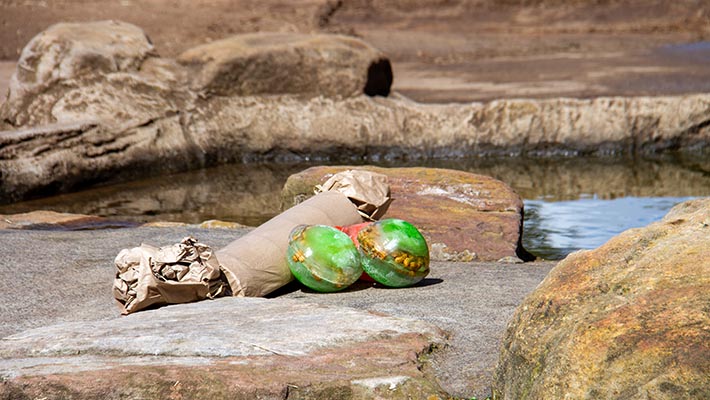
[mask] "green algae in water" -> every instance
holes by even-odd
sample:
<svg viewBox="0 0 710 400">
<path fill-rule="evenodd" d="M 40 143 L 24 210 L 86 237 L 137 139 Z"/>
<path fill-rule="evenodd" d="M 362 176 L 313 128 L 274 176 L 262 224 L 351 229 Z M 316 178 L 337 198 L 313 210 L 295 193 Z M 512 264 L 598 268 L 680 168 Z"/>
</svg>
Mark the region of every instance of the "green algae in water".
<svg viewBox="0 0 710 400">
<path fill-rule="evenodd" d="M 344 233 L 330 226 L 320 225 L 307 226 L 302 225 L 295 228 L 290 235 L 290 240 L 287 252 L 287 262 L 292 273 L 304 285 L 318 292 L 334 292 L 344 289 L 356 281 L 362 273 L 360 255 L 353 241 Z"/>
<path fill-rule="evenodd" d="M 417 228 L 408 222 L 398 219 L 386 219 L 374 223 L 362 229 L 358 235 L 358 239 L 362 260 L 362 267 L 368 275 L 381 284 L 392 287 L 405 287 L 413 285 L 421 281 L 429 272 L 429 251 L 426 241 Z"/>
</svg>

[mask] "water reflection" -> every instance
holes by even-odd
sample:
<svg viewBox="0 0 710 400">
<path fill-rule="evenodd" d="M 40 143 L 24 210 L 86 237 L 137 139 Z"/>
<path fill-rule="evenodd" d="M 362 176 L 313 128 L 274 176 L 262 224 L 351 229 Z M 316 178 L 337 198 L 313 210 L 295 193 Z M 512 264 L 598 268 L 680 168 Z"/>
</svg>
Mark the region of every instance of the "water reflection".
<svg viewBox="0 0 710 400">
<path fill-rule="evenodd" d="M 661 219 L 672 206 L 693 197 L 662 197 L 650 198 L 627 197 L 612 200 L 584 199 L 570 201 L 548 202 L 541 200 L 525 200 L 526 213 L 524 246 L 540 257 L 548 259 L 560 259 L 571 252 L 581 249 L 592 249 L 604 244 L 608 239 L 627 229 L 644 226 Z"/>
<path fill-rule="evenodd" d="M 170 175 L 92 189 L 35 200 L 0 206 L 0 213 L 17 213 L 40 209 L 45 209 L 63 212 L 97 215 L 136 222 L 169 221 L 196 223 L 211 219 L 220 219 L 255 226 L 267 220 L 277 213 L 280 207 L 280 191 L 288 176 L 305 168 L 301 165 L 285 165 L 263 164 L 244 165 L 240 164 Z"/>
<path fill-rule="evenodd" d="M 632 226 L 641 226 L 658 219 L 675 203 L 690 197 L 710 196 L 710 162 L 707 158 L 662 160 L 588 159 L 564 159 L 560 160 L 507 158 L 487 159 L 432 160 L 378 164 L 384 166 L 424 166 L 457 169 L 492 176 L 510 185 L 526 200 L 526 214 L 524 244 L 533 253 L 546 258 L 557 259 L 576 249 L 596 247 L 612 236 Z M 97 215 L 142 222 L 161 220 L 195 223 L 210 219 L 222 219 L 255 226 L 279 212 L 281 188 L 289 175 L 308 167 L 303 164 L 251 164 L 247 165 L 232 165 L 93 189 L 71 194 L 1 206 L 0 213 L 15 213 L 41 209 Z"/>
</svg>

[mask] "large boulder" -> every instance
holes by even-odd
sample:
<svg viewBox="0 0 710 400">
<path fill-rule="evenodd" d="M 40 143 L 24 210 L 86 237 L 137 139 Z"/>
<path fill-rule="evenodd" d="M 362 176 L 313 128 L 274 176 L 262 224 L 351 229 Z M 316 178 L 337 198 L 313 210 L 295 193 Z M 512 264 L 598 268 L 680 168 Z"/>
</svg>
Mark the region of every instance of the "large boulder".
<svg viewBox="0 0 710 400">
<path fill-rule="evenodd" d="M 324 166 L 310 168 L 289 177 L 282 192 L 282 208 L 287 208 L 313 195 L 315 186 L 322 184 L 335 173 L 354 168 L 365 169 L 387 175 L 393 200 L 384 217 L 407 220 L 419 228 L 430 246 L 432 259 L 441 260 L 469 261 L 474 260 L 495 261 L 505 257 L 518 257 L 528 261 L 533 257 L 523 249 L 521 242 L 523 218 L 523 201 L 507 184 L 490 177 L 459 171 L 429 168 L 399 168 Z"/>
<path fill-rule="evenodd" d="M 34 126 L 60 122 L 99 121 L 113 124 L 124 125 L 126 121 L 165 116 L 168 111 L 175 108 L 167 94 L 171 91 L 166 80 L 141 75 L 139 71 L 145 61 L 154 54 L 152 43 L 141 29 L 133 25 L 116 21 L 102 21 L 86 23 L 61 23 L 52 26 L 32 39 L 23 50 L 10 82 L 7 100 L 0 109 L 0 119 L 13 126 Z"/>
<path fill-rule="evenodd" d="M 282 94 L 295 94 L 307 97 L 323 96 L 345 98 L 360 95 L 365 91 L 386 96 L 389 92 L 392 81 L 392 73 L 389 61 L 375 48 L 357 38 L 336 35 L 286 33 L 257 33 L 234 36 L 190 49 L 180 55 L 176 60 L 190 68 L 192 77 L 190 86 L 192 90 L 205 94 L 225 96 L 235 95 L 242 96 Z"/>
<path fill-rule="evenodd" d="M 517 309 L 505 335 L 494 381 L 494 398 L 511 399 L 613 398 L 618 399 L 710 399 L 710 257 L 710 197 L 686 202 L 675 207 L 660 221 L 643 228 L 627 230 L 595 250 L 573 253 L 555 267 L 541 284 Z"/>
</svg>

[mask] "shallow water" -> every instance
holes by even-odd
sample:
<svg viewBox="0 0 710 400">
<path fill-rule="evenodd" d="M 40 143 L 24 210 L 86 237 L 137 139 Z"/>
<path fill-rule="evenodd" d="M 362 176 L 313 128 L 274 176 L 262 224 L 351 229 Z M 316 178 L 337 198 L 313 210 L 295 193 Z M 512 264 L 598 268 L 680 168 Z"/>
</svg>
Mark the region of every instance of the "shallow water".
<svg viewBox="0 0 710 400">
<path fill-rule="evenodd" d="M 526 214 L 523 239 L 524 246 L 535 255 L 550 259 L 560 259 L 573 250 L 597 247 L 613 236 L 626 229 L 645 225 L 661 218 L 674 204 L 693 197 L 710 196 L 710 162 L 706 158 L 678 158 L 659 160 L 610 158 L 526 159 L 517 158 L 440 160 L 380 164 L 384 166 L 423 166 L 457 169 L 495 177 L 508 184 L 525 199 Z M 96 215 L 141 222 L 161 220 L 195 223 L 210 219 L 235 221 L 248 225 L 259 225 L 280 211 L 280 191 L 288 176 L 310 166 L 302 164 L 252 164 L 248 165 L 231 165 L 92 189 L 76 193 L 2 206 L 0 213 L 14 213 L 40 209 Z"/>
<path fill-rule="evenodd" d="M 552 202 L 541 200 L 525 200 L 526 211 L 524 245 L 538 256 L 549 259 L 560 259 L 571 252 L 582 249 L 591 249 L 601 246 L 610 238 L 627 229 L 645 226 L 662 218 L 674 205 L 694 197 L 625 197 L 611 200 L 604 200 L 596 198 L 584 198 L 577 200 Z"/>
</svg>

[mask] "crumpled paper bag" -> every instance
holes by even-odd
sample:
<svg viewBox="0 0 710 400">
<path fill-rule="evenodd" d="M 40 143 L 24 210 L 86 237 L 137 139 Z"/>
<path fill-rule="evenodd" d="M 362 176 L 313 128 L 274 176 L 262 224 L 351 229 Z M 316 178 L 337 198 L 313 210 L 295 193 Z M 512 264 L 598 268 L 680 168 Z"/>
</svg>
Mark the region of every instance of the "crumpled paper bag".
<svg viewBox="0 0 710 400">
<path fill-rule="evenodd" d="M 190 237 L 186 237 L 180 243 L 159 248 L 144 244 L 139 247 L 122 250 L 115 259 L 116 277 L 114 281 L 113 293 L 123 315 L 144 309 L 150 306 L 189 302 L 231 294 L 227 280 L 211 248 Z"/>
<path fill-rule="evenodd" d="M 380 219 L 386 212 L 392 200 L 387 176 L 379 173 L 363 170 L 347 170 L 335 174 L 324 183 L 316 186 L 316 193 L 331 191 L 339 192 L 348 197 L 353 204 L 357 207 L 358 211 L 366 220 L 373 221 Z"/>
</svg>

